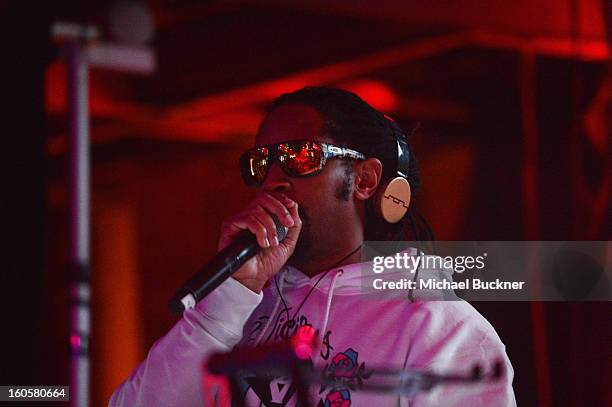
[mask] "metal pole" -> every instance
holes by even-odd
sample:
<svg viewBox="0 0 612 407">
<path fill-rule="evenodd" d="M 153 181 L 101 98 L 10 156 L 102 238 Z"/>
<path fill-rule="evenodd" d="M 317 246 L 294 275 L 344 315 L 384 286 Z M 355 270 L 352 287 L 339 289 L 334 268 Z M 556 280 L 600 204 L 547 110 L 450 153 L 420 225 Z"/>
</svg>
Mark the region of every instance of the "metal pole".
<svg viewBox="0 0 612 407">
<path fill-rule="evenodd" d="M 127 50 L 125 46 L 114 47 L 109 44 L 94 43 L 90 42 L 100 36 L 98 27 L 61 22 L 55 22 L 52 27 L 52 37 L 65 44 L 67 53 L 70 136 L 69 142 L 70 238 L 70 264 L 72 280 L 70 286 L 70 343 L 71 353 L 70 376 L 70 406 L 85 407 L 89 405 L 90 377 L 89 347 L 91 326 L 90 247 L 90 149 L 88 87 L 88 66 L 100 66 L 122 70 L 150 73 L 155 69 L 155 56 L 147 47 L 133 47 Z"/>
<path fill-rule="evenodd" d="M 71 324 L 70 337 L 71 355 L 70 378 L 70 406 L 85 407 L 89 405 L 90 369 L 89 356 L 89 338 L 91 325 L 90 310 L 90 195 L 89 187 L 90 169 L 89 138 L 88 83 L 88 66 L 83 43 L 77 39 L 68 43 L 68 89 L 70 112 L 70 136 L 69 145 L 70 167 L 69 171 L 70 183 L 70 256 L 72 276 L 70 291 L 70 306 Z"/>
</svg>

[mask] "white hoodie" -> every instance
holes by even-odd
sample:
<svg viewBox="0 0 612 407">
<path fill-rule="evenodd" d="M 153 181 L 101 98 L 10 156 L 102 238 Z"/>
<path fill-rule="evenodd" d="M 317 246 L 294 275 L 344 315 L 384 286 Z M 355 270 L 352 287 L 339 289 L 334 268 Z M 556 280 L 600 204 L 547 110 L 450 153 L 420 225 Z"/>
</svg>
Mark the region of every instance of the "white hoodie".
<svg viewBox="0 0 612 407">
<path fill-rule="evenodd" d="M 410 302 L 405 291 L 400 299 L 382 301 L 380 295 L 364 295 L 362 287 L 372 275 L 362 275 L 362 263 L 333 268 L 312 288 L 323 274 L 310 278 L 288 265 L 277 275 L 276 280 L 260 294 L 254 293 L 235 280 L 230 278 L 193 309 L 186 312 L 170 331 L 153 345 L 146 359 L 112 395 L 109 406 L 203 406 L 201 373 L 203 361 L 210 353 L 229 350 L 235 346 L 252 346 L 281 340 L 294 334 L 298 327 L 307 324 L 318 330 L 323 343 L 312 362 L 316 368 L 336 378 L 338 385 L 333 388 L 310 388 L 311 400 L 318 406 L 332 407 L 369 406 L 516 406 L 512 386 L 513 370 L 502 343 L 492 326 L 469 304 L 461 300 L 449 301 L 431 301 L 432 293 L 414 291 Z M 504 361 L 506 374 L 500 381 L 489 383 L 441 385 L 428 392 L 422 392 L 411 398 L 357 391 L 360 384 L 372 379 L 372 367 L 385 367 L 393 369 L 423 369 L 438 373 L 468 373 L 475 363 L 487 366 L 498 360 Z M 246 405 L 281 406 L 296 404 L 295 388 L 284 378 L 265 379 L 245 376 L 242 382 Z M 450 280 L 449 270 L 437 270 L 439 276 Z M 397 271 L 398 279 L 407 275 Z M 387 273 L 385 279 L 392 280 Z"/>
</svg>

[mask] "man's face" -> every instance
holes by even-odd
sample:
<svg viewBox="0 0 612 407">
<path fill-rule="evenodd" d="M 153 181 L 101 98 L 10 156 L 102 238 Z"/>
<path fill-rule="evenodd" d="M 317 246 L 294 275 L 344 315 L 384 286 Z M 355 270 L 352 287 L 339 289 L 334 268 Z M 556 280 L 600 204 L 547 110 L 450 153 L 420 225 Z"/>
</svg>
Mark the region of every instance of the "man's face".
<svg viewBox="0 0 612 407">
<path fill-rule="evenodd" d="M 303 226 L 295 251 L 289 262 L 298 266 L 312 259 L 324 258 L 333 250 L 334 242 L 342 236 L 347 213 L 353 203 L 351 198 L 346 199 L 347 189 L 352 189 L 352 184 L 347 185 L 347 178 L 350 174 L 340 159 L 330 159 L 320 173 L 309 177 L 293 178 L 284 173 L 277 163 L 271 167 L 265 180 L 258 192 L 273 191 L 282 192 L 297 203 Z M 334 144 L 334 140 L 323 134 L 322 130 L 324 117 L 314 109 L 305 105 L 281 105 L 269 114 L 262 124 L 255 145 L 262 146 L 286 141 L 306 139 Z M 344 190 L 345 199 L 341 198 Z"/>
</svg>

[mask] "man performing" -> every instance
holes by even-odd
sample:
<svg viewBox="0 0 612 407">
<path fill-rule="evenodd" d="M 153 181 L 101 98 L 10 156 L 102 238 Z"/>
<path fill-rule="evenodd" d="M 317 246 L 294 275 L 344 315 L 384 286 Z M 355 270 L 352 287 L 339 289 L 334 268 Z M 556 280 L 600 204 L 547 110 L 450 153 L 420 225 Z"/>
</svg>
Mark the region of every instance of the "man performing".
<svg viewBox="0 0 612 407">
<path fill-rule="evenodd" d="M 310 325 L 318 332 L 322 345 L 311 361 L 325 376 L 334 378 L 334 385 L 311 387 L 310 396 L 318 406 L 515 406 L 512 384 L 513 371 L 504 347 L 492 326 L 470 305 L 463 301 L 426 301 L 415 295 L 400 301 L 363 300 L 360 263 L 365 240 L 431 240 L 434 236 L 409 200 L 421 186 L 417 163 L 397 125 L 350 91 L 311 86 L 279 97 L 272 103 L 256 137 L 256 147 L 244 153 L 239 162 L 246 185 L 257 187 L 257 196 L 243 211 L 224 221 L 219 242 L 220 251 L 246 229 L 253 233 L 263 250 L 179 320 L 170 331 L 153 345 L 146 359 L 112 395 L 110 406 L 203 406 L 201 378 L 202 363 L 209 354 L 234 348 L 262 345 L 291 337 L 301 325 Z M 372 375 L 371 365 L 396 369 L 419 369 L 435 372 L 464 372 L 475 363 L 488 365 L 502 359 L 507 373 L 500 381 L 465 385 L 443 385 L 410 398 L 357 391 Z M 296 404 L 296 388 L 285 378 L 244 375 L 241 396 L 246 405 L 281 406 Z M 404 198 L 394 202 L 410 209 L 403 215 L 381 207 L 382 191 L 394 177 L 407 180 Z M 272 214 L 288 229 L 287 237 L 279 243 Z"/>
</svg>

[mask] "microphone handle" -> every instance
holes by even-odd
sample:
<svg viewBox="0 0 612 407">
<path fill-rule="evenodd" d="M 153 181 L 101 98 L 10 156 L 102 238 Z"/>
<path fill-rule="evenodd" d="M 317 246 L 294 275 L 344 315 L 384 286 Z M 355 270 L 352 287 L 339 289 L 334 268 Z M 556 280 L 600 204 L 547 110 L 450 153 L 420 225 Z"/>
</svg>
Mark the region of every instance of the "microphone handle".
<svg viewBox="0 0 612 407">
<path fill-rule="evenodd" d="M 253 235 L 249 231 L 245 231 L 227 247 L 219 252 L 210 262 L 205 265 L 177 291 L 168 304 L 171 311 L 176 314 L 180 314 L 187 309 L 195 308 L 195 304 L 204 298 L 226 280 L 245 263 L 259 252 L 261 248 L 257 243 Z"/>
</svg>

